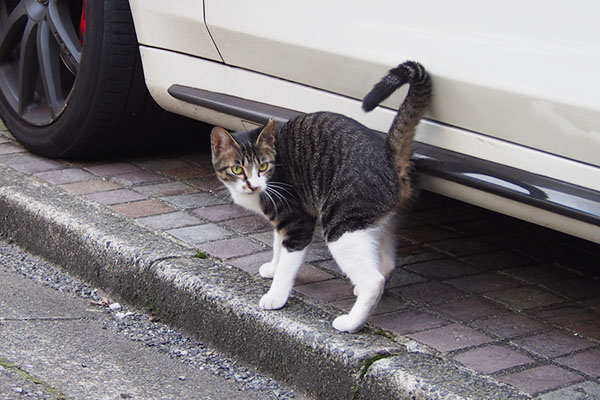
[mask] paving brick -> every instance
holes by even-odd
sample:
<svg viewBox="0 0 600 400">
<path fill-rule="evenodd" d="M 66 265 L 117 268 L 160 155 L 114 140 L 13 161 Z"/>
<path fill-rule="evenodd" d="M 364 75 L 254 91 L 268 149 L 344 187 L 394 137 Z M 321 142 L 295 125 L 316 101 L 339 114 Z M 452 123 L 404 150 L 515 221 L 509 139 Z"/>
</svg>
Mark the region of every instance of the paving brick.
<svg viewBox="0 0 600 400">
<path fill-rule="evenodd" d="M 600 311 L 600 297 L 595 297 L 590 299 L 582 301 L 582 303 L 588 306 L 593 308 L 597 311 Z"/>
<path fill-rule="evenodd" d="M 146 197 L 140 194 L 128 189 L 118 189 L 116 190 L 107 191 L 103 192 L 91 193 L 84 195 L 84 197 L 90 200 L 98 202 L 107 205 L 111 205 L 130 202 L 134 201 L 138 201 L 146 199 Z"/>
<path fill-rule="evenodd" d="M 560 358 L 554 361 L 582 372 L 596 378 L 600 377 L 600 349 L 592 349 L 594 350 L 587 351 L 577 354 Z"/>
<path fill-rule="evenodd" d="M 392 273 L 385 284 L 387 289 L 410 285 L 412 284 L 425 282 L 427 279 L 421 276 L 411 272 L 405 270 L 400 268 L 396 268 Z"/>
<path fill-rule="evenodd" d="M 559 390 L 543 394 L 536 399 L 538 400 L 589 400 L 600 399 L 600 384 L 595 382 L 588 381 L 583 383 L 575 384 Z"/>
<path fill-rule="evenodd" d="M 416 310 L 402 310 L 396 312 L 372 317 L 371 322 L 375 325 L 398 334 L 403 335 L 414 333 L 434 328 L 439 328 L 450 323 L 431 314 Z"/>
<path fill-rule="evenodd" d="M 184 180 L 204 177 L 215 173 L 212 168 L 207 168 L 199 166 L 193 165 L 189 166 L 185 166 L 174 168 L 161 170 L 161 173 L 167 176 L 175 179 Z"/>
<path fill-rule="evenodd" d="M 187 183 L 198 188 L 209 191 L 213 191 L 218 194 L 221 193 L 229 195 L 228 191 L 215 175 L 211 175 L 206 177 L 201 178 L 187 181 Z"/>
<path fill-rule="evenodd" d="M 273 229 L 271 223 L 261 216 L 255 215 L 257 216 L 252 216 L 239 218 L 222 222 L 222 226 L 223 225 L 231 229 L 240 234 L 251 234 L 261 232 L 269 231 Z"/>
<path fill-rule="evenodd" d="M 61 184 L 91 180 L 96 177 L 88 172 L 78 169 L 73 169 L 69 168 L 67 169 L 56 170 L 45 172 L 40 172 L 33 175 L 52 184 L 60 185 Z"/>
<path fill-rule="evenodd" d="M 228 263 L 232 265 L 253 275 L 258 275 L 259 268 L 265 263 L 271 261 L 272 257 L 272 251 L 264 251 L 264 252 L 253 254 L 247 256 L 241 257 L 234 259 L 228 260 Z"/>
<path fill-rule="evenodd" d="M 534 362 L 534 359 L 503 345 L 490 345 L 469 350 L 454 357 L 455 360 L 479 372 L 486 374 L 491 374 L 506 369 L 524 365 Z"/>
<path fill-rule="evenodd" d="M 550 390 L 572 383 L 579 381 L 583 378 L 575 373 L 562 368 L 551 365 L 546 365 L 498 377 L 499 380 L 512 385 L 527 393 L 533 395 L 545 391 Z"/>
<path fill-rule="evenodd" d="M 465 295 L 463 292 L 448 285 L 440 282 L 425 282 L 412 285 L 390 289 L 391 292 L 397 294 L 403 298 L 422 304 L 431 304 L 444 302 L 454 298 L 460 297 Z"/>
<path fill-rule="evenodd" d="M 414 211 L 410 213 L 410 217 L 418 220 L 425 221 L 432 224 L 439 225 L 444 225 L 456 223 L 472 221 L 481 218 L 481 212 L 477 212 L 474 208 L 470 208 L 463 210 L 448 209 L 447 207 L 443 207 L 439 208 Z"/>
<path fill-rule="evenodd" d="M 543 285 L 555 293 L 573 300 L 581 300 L 597 296 L 600 291 L 600 281 L 586 277 L 572 277 L 574 278 L 562 279 L 553 279 L 544 281 Z"/>
<path fill-rule="evenodd" d="M 569 329 L 577 333 L 581 336 L 588 338 L 593 339 L 600 342 L 600 321 L 596 320 L 589 321 L 575 324 L 574 324 L 569 327 Z"/>
<path fill-rule="evenodd" d="M 489 343 L 493 341 L 491 338 L 475 330 L 460 324 L 453 324 L 426 331 L 420 332 L 409 335 L 409 337 L 443 352 L 448 352 Z"/>
<path fill-rule="evenodd" d="M 445 282 L 464 291 L 476 293 L 483 293 L 520 286 L 519 282 L 506 276 L 493 272 L 480 274 L 466 277 L 449 280 Z"/>
<path fill-rule="evenodd" d="M 503 339 L 508 339 L 537 332 L 547 328 L 546 325 L 538 321 L 523 315 L 511 314 L 508 315 L 490 318 L 472 322 L 471 325 Z"/>
<path fill-rule="evenodd" d="M 453 256 L 465 256 L 490 252 L 498 249 L 493 246 L 485 242 L 473 239 L 458 238 L 454 239 L 449 239 L 427 243 L 425 246 L 433 249 L 436 251 L 446 253 Z"/>
<path fill-rule="evenodd" d="M 0 144 L 0 155 L 13 154 L 24 152 L 25 150 L 22 148 L 9 142 L 10 143 L 4 143 Z"/>
<path fill-rule="evenodd" d="M 264 248 L 256 243 L 245 238 L 236 238 L 232 239 L 227 239 L 203 244 L 199 245 L 199 248 L 213 256 L 224 260 L 237 257 L 245 256 L 247 255 L 264 251 Z"/>
<path fill-rule="evenodd" d="M 86 170 L 98 176 L 103 177 L 110 177 L 130 173 L 142 171 L 141 169 L 129 163 L 121 162 L 117 162 L 113 163 L 103 164 L 98 164 L 91 166 L 86 167 Z"/>
<path fill-rule="evenodd" d="M 445 259 L 441 260 L 434 260 L 408 265 L 405 268 L 413 272 L 431 279 L 440 279 L 444 280 L 479 273 L 480 271 L 471 265 L 452 259 Z"/>
<path fill-rule="evenodd" d="M 159 171 L 171 169 L 187 167 L 191 164 L 186 161 L 179 158 L 175 158 L 169 157 L 170 158 L 151 157 L 153 158 L 141 159 L 137 159 L 133 163 L 141 167 L 155 171 Z"/>
<path fill-rule="evenodd" d="M 559 330 L 553 330 L 551 331 L 523 338 L 513 340 L 513 343 L 527 350 L 542 356 L 550 358 L 554 358 L 584 349 L 592 347 L 594 343 L 590 341 Z"/>
<path fill-rule="evenodd" d="M 565 327 L 571 326 L 575 324 L 585 322 L 587 321 L 600 320 L 600 313 L 595 312 L 578 306 L 570 305 L 539 311 L 532 314 L 536 317 L 554 325 Z M 598 325 L 600 326 L 600 321 L 597 321 Z"/>
<path fill-rule="evenodd" d="M 323 269 L 335 275 L 340 276 L 345 276 L 337 264 L 333 259 L 329 259 L 329 260 L 318 261 L 312 263 L 315 265 L 322 269 Z"/>
<path fill-rule="evenodd" d="M 132 188 L 135 191 L 150 197 L 162 197 L 194 193 L 198 190 L 184 183 L 175 181 L 176 182 L 169 182 L 139 186 Z"/>
<path fill-rule="evenodd" d="M 333 258 L 332 257 L 327 246 L 324 242 L 314 242 L 310 245 L 307 257 L 307 261 L 310 262 L 320 261 L 329 259 Z"/>
<path fill-rule="evenodd" d="M 495 235 L 502 237 L 502 235 L 511 234 L 515 229 L 514 220 L 498 214 L 492 214 L 490 216 L 471 221 L 451 223 L 449 227 L 454 230 L 459 232 L 466 236 L 473 237 L 483 237 L 489 244 L 495 245 L 499 242 L 493 239 Z"/>
<path fill-rule="evenodd" d="M 487 293 L 484 296 L 519 311 L 561 303 L 564 300 L 547 292 L 530 286 L 514 288 Z"/>
<path fill-rule="evenodd" d="M 495 234 L 486 235 L 485 240 L 499 248 L 514 250 L 518 250 L 522 254 L 526 255 L 526 253 L 522 250 L 531 247 L 538 247 L 550 243 L 544 236 L 532 231 L 531 227 L 517 220 L 512 223 L 509 231 L 505 231 Z"/>
<path fill-rule="evenodd" d="M 483 254 L 459 257 L 461 260 L 475 266 L 479 269 L 486 271 L 493 271 L 502 269 L 506 269 L 531 265 L 537 262 L 536 260 L 513 251 L 507 250 L 501 250 Z"/>
<path fill-rule="evenodd" d="M 295 282 L 295 286 L 300 286 L 312 283 L 324 281 L 336 278 L 329 273 L 317 268 L 311 264 L 305 263 L 300 270 L 296 278 Z"/>
<path fill-rule="evenodd" d="M 539 246 L 534 246 L 522 251 L 530 255 L 547 263 L 552 263 L 563 264 L 567 266 L 588 265 L 590 264 L 597 265 L 597 256 L 593 255 L 570 246 L 565 246 L 557 245 L 556 240 L 557 233 L 550 231 L 548 237 L 550 238 L 550 242 Z"/>
<path fill-rule="evenodd" d="M 384 294 L 381 299 L 376 308 L 371 315 L 375 316 L 394 313 L 401 310 L 405 310 L 407 307 L 407 303 L 399 300 L 393 297 Z M 341 309 L 347 312 L 352 308 L 357 298 L 351 298 L 332 303 L 336 307 Z M 393 314 L 389 319 L 394 319 Z"/>
<path fill-rule="evenodd" d="M 162 176 L 152 172 L 139 169 L 136 171 L 118 175 L 111 178 L 116 182 L 125 185 L 130 185 L 163 181 L 167 179 Z"/>
<path fill-rule="evenodd" d="M 66 191 L 71 193 L 80 195 L 101 192 L 116 190 L 122 187 L 120 185 L 109 181 L 97 179 L 93 179 L 93 180 L 77 182 L 61 185 L 58 186 Z"/>
<path fill-rule="evenodd" d="M 429 250 L 425 249 L 419 245 L 413 245 L 409 246 L 404 246 L 396 249 L 396 267 L 404 266 L 421 262 L 436 260 L 447 258 L 446 255 Z"/>
<path fill-rule="evenodd" d="M 177 207 L 185 209 L 191 209 L 211 206 L 225 204 L 225 201 L 217 197 L 210 194 L 204 193 L 193 193 L 189 194 L 185 194 L 172 196 L 161 197 L 161 200 L 165 201 L 174 205 Z"/>
<path fill-rule="evenodd" d="M 31 174 L 61 169 L 65 169 L 65 165 L 60 162 L 39 157 L 29 154 L 18 154 L 4 160 L 4 163 L 12 168 L 25 173 Z"/>
<path fill-rule="evenodd" d="M 422 225 L 407 229 L 403 229 L 399 230 L 398 234 L 401 238 L 419 243 L 425 243 L 440 240 L 460 237 L 461 235 L 455 231 L 431 225 Z"/>
<path fill-rule="evenodd" d="M 202 218 L 212 221 L 216 222 L 243 217 L 257 215 L 251 211 L 237 205 L 233 204 L 225 204 L 209 207 L 205 207 L 193 210 L 193 213 L 197 215 Z"/>
<path fill-rule="evenodd" d="M 196 245 L 211 241 L 224 239 L 231 236 L 230 232 L 214 224 L 205 224 L 196 226 L 186 227 L 169 230 L 166 232 L 173 236 L 189 244 Z"/>
<path fill-rule="evenodd" d="M 272 248 L 273 242 L 273 233 L 272 231 L 268 231 L 266 232 L 256 233 L 251 235 L 252 238 L 262 243 L 266 246 L 270 248 Z"/>
<path fill-rule="evenodd" d="M 561 268 L 550 265 L 534 265 L 532 266 L 520 267 L 503 270 L 502 273 L 529 283 L 538 284 L 544 284 L 547 282 L 551 282 L 556 279 L 561 280 L 571 279 L 578 276 Z"/>
<path fill-rule="evenodd" d="M 452 300 L 446 303 L 433 306 L 430 309 L 440 313 L 452 319 L 460 321 L 468 321 L 492 315 L 500 314 L 506 310 L 494 304 L 479 297 L 471 297 L 469 298 Z"/>
<path fill-rule="evenodd" d="M 174 209 L 157 200 L 151 199 L 128 203 L 111 205 L 111 208 L 130 218 L 136 218 L 168 213 L 175 211 Z"/>
<path fill-rule="evenodd" d="M 353 297 L 353 290 L 349 281 L 344 279 L 334 279 L 325 281 L 303 285 L 294 287 L 296 291 L 312 298 L 326 303 L 333 302 Z"/>
<path fill-rule="evenodd" d="M 138 221 L 155 229 L 166 230 L 195 225 L 200 225 L 203 223 L 201 220 L 181 211 L 177 211 L 164 214 L 139 218 Z"/>
</svg>

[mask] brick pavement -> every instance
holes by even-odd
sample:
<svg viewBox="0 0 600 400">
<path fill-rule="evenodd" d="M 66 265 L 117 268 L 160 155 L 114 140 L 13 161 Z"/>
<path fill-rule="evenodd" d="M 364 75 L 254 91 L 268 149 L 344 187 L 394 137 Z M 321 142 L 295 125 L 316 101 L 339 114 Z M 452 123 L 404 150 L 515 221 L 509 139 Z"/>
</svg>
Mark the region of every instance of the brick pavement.
<svg viewBox="0 0 600 400">
<path fill-rule="evenodd" d="M 399 232 L 397 268 L 387 284 L 386 292 L 370 323 L 379 329 L 411 338 L 469 368 L 515 386 L 527 393 L 545 400 L 579 397 L 583 392 L 600 397 L 600 246 L 430 193 L 423 193 L 417 205 L 405 218 Z M 109 161 L 73 162 L 40 158 L 27 152 L 0 125 L 0 163 L 35 177 L 68 192 L 102 204 L 152 229 L 160 231 L 258 277 L 258 266 L 270 259 L 271 234 L 269 225 L 259 217 L 232 204 L 212 171 L 209 154 L 201 151 L 178 155 L 135 157 Z M 353 302 L 352 290 L 332 260 L 323 243 L 317 238 L 297 281 L 295 291 L 343 310 L 349 309 Z"/>
</svg>

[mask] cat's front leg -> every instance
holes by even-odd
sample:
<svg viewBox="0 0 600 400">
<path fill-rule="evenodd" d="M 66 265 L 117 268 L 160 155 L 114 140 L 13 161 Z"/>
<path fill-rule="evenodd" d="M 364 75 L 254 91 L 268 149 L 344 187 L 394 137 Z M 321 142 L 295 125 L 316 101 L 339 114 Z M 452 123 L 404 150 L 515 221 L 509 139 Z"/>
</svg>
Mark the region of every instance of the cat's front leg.
<svg viewBox="0 0 600 400">
<path fill-rule="evenodd" d="M 295 281 L 296 276 L 304 261 L 305 255 L 307 251 L 307 247 L 299 251 L 289 251 L 282 246 L 280 255 L 278 265 L 274 272 L 273 281 L 269 290 L 260 300 L 259 305 L 262 309 L 269 310 L 280 309 L 286 304 Z"/>
<path fill-rule="evenodd" d="M 264 278 L 273 278 L 276 269 L 279 262 L 281 253 L 283 240 L 283 236 L 278 233 L 277 229 L 274 229 L 273 234 L 273 256 L 271 261 L 264 264 L 260 267 L 259 272 L 260 276 Z"/>
</svg>

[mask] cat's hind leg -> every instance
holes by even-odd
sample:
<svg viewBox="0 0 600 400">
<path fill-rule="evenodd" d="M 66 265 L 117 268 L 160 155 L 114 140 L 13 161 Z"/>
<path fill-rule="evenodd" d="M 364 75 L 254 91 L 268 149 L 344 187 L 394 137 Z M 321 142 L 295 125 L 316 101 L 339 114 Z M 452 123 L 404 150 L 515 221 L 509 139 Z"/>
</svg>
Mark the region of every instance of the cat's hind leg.
<svg viewBox="0 0 600 400">
<path fill-rule="evenodd" d="M 328 242 L 328 248 L 341 269 L 353 283 L 357 297 L 356 301 L 349 313 L 336 318 L 333 322 L 333 327 L 339 331 L 350 332 L 356 332 L 363 326 L 378 303 L 383 293 L 385 281 L 385 276 L 379 271 L 379 241 L 381 232 L 379 228 L 370 228 L 346 233 L 334 242 Z"/>
<path fill-rule="evenodd" d="M 260 276 L 264 278 L 273 278 L 276 269 L 279 262 L 281 253 L 283 240 L 283 236 L 278 233 L 277 229 L 274 229 L 273 234 L 273 256 L 271 261 L 264 264 L 260 267 L 259 272 Z"/>
<path fill-rule="evenodd" d="M 387 280 L 391 275 L 395 268 L 396 254 L 396 247 L 397 241 L 393 221 L 384 224 L 379 241 L 379 251 L 380 257 L 379 270 L 385 278 Z"/>
</svg>

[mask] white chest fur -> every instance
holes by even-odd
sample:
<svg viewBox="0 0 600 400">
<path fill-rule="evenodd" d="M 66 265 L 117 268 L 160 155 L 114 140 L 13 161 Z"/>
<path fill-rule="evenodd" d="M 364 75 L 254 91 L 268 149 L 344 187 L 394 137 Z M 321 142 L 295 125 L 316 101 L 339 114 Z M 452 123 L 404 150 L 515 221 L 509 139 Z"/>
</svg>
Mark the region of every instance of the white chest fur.
<svg viewBox="0 0 600 400">
<path fill-rule="evenodd" d="M 235 203 L 247 209 L 257 213 L 264 216 L 262 209 L 260 205 L 260 192 L 250 193 L 252 194 L 241 193 L 238 191 L 230 189 L 231 195 Z"/>
</svg>

